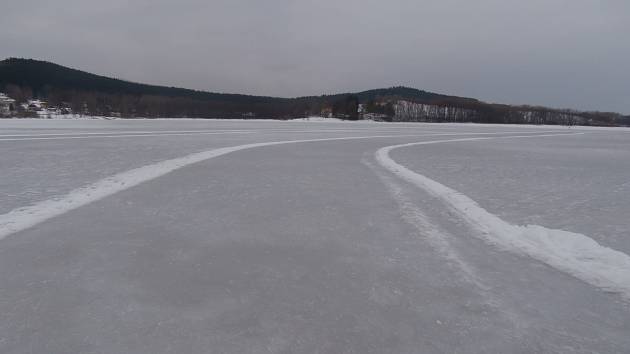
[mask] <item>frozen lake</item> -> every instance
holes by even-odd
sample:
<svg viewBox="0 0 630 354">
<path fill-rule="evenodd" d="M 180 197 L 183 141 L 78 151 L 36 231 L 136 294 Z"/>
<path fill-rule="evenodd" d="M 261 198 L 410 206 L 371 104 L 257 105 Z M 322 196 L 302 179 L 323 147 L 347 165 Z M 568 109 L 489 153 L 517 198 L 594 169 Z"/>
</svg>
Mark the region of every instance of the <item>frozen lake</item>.
<svg viewBox="0 0 630 354">
<path fill-rule="evenodd" d="M 630 130 L 457 124 L 391 124 L 375 123 L 169 120 L 0 120 L 0 353 L 295 353 L 453 353 L 517 352 L 625 353 L 630 343 Z"/>
</svg>

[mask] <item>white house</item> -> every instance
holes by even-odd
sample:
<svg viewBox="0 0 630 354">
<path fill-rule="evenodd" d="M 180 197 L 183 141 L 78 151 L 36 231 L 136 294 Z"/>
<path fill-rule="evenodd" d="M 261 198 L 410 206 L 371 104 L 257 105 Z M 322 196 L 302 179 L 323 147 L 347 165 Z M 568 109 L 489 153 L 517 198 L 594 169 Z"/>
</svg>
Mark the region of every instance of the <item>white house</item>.
<svg viewBox="0 0 630 354">
<path fill-rule="evenodd" d="M 0 92 L 0 116 L 5 117 L 10 116 L 15 110 L 15 101 L 4 94 Z"/>
</svg>

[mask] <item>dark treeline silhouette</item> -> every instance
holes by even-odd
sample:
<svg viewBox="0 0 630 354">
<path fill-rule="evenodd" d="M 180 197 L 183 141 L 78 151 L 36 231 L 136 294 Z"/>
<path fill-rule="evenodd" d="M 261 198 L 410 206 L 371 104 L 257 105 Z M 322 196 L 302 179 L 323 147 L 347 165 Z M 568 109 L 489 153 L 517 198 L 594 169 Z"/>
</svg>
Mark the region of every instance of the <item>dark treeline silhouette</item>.
<svg viewBox="0 0 630 354">
<path fill-rule="evenodd" d="M 393 121 L 446 122 L 464 122 L 510 124 L 536 124 L 559 125 L 630 126 L 630 119 L 617 113 L 609 112 L 584 112 L 567 109 L 551 109 L 546 107 L 530 106 L 516 106 L 496 104 L 489 104 L 481 102 L 457 103 L 446 101 L 435 102 L 429 104 L 415 101 L 399 100 L 393 105 L 395 113 L 393 117 Z"/>
<path fill-rule="evenodd" d="M 163 117 L 224 118 L 262 118 L 285 119 L 318 115 L 327 115 L 350 120 L 361 119 L 359 105 L 364 106 L 362 113 L 372 114 L 377 119 L 388 121 L 466 122 L 503 123 L 620 125 L 630 124 L 630 119 L 614 113 L 582 112 L 535 107 L 488 104 L 475 99 L 443 95 L 405 87 L 397 87 L 352 93 L 292 98 L 285 98 L 218 93 L 142 84 L 96 75 L 43 61 L 13 58 L 0 61 L 0 90 L 20 104 L 34 98 L 44 99 L 50 106 L 66 108 L 76 114 L 87 115 L 154 118 Z"/>
</svg>

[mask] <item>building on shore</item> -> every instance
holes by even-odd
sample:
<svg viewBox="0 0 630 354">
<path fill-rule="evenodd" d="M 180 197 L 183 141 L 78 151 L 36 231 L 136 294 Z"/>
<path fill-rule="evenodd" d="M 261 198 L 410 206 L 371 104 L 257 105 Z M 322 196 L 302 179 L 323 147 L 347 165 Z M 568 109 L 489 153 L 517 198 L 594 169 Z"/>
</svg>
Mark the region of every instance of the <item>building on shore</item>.
<svg viewBox="0 0 630 354">
<path fill-rule="evenodd" d="M 9 97 L 2 93 L 0 93 L 0 117 L 7 117 L 12 116 L 15 112 L 16 111 L 15 100 Z"/>
</svg>

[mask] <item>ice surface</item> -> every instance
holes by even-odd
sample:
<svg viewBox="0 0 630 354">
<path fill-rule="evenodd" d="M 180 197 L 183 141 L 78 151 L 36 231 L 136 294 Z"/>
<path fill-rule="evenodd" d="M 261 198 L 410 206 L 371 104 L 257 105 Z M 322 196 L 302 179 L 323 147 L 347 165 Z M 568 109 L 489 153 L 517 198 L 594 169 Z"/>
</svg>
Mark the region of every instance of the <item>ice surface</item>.
<svg viewBox="0 0 630 354">
<path fill-rule="evenodd" d="M 387 171 L 374 160 L 374 153 L 382 147 L 424 141 L 582 132 L 586 135 L 515 139 L 492 139 L 413 146 L 392 151 L 391 157 L 406 168 L 462 193 L 510 225 L 540 225 L 546 228 L 514 227 L 512 235 L 532 239 L 532 248 L 559 248 L 533 242 L 565 241 L 580 233 L 596 240 L 601 247 L 581 238 L 553 256 L 591 255 L 592 259 L 572 259 L 587 266 L 586 272 L 601 271 L 592 267 L 602 256 L 588 252 L 604 246 L 624 252 L 628 224 L 626 152 L 627 130 L 449 124 L 415 124 L 174 120 L 0 120 L 0 214 L 38 218 L 0 241 L 0 353 L 72 353 L 304 352 L 417 353 L 449 352 L 490 353 L 575 352 L 623 353 L 630 347 L 630 312 L 624 299 L 548 265 L 548 261 L 499 250 L 478 238 L 479 228 L 435 196 Z M 235 146 L 242 148 L 217 158 L 203 159 Z M 564 229 L 572 234 L 548 233 L 547 229 Z M 44 214 L 18 214 L 28 210 Z"/>
</svg>

